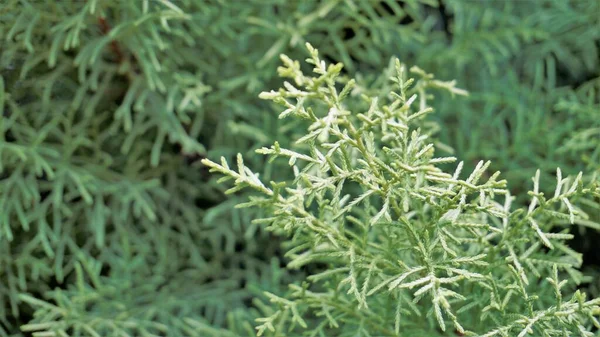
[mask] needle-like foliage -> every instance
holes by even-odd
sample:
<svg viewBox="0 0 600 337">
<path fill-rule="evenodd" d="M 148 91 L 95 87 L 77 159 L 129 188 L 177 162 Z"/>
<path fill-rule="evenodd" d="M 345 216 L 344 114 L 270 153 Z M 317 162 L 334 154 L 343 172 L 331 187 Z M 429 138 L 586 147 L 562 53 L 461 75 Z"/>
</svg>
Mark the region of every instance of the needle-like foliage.
<svg viewBox="0 0 600 337">
<path fill-rule="evenodd" d="M 285 294 L 266 293 L 272 304 L 265 317 L 257 320 L 258 335 L 357 336 L 444 336 L 453 335 L 486 336 L 594 336 L 593 329 L 599 329 L 600 298 L 589 298 L 576 287 L 584 280 L 580 270 L 581 256 L 565 244 L 571 237 L 569 225 L 586 215 L 575 202 L 578 198 L 600 196 L 598 180 L 584 185 L 581 173 L 575 177 L 563 177 L 558 168 L 554 194 L 540 193 L 540 171 L 534 175 L 529 207 L 512 206 L 513 199 L 498 172 L 488 172 L 489 162 L 479 162 L 473 171 L 463 174 L 461 161 L 450 174 L 438 168 L 439 164 L 456 162 L 455 157 L 440 157 L 423 121 L 431 111 L 431 92 L 436 89 L 464 96 L 466 92 L 415 67 L 409 69 L 397 60 L 391 80 L 395 89 L 377 96 L 353 95 L 354 80 L 340 81 L 342 64 L 327 65 L 312 46 L 308 45 L 313 75 L 304 74 L 298 62 L 283 55 L 279 75 L 289 80 L 277 91 L 263 92 L 260 97 L 284 106 L 279 118 L 299 118 L 306 121 L 306 133 L 288 150 L 278 144 L 256 151 L 272 158 L 286 158 L 295 175 L 294 181 L 265 184 L 245 164 L 240 154 L 233 169 L 223 157 L 220 164 L 206 159 L 202 162 L 225 176 L 222 180 L 234 179 L 233 193 L 245 187 L 260 193 L 239 207 L 259 207 L 269 210 L 269 216 L 254 221 L 289 239 L 287 267 L 291 269 L 316 266 L 305 279 L 291 284 Z"/>
<path fill-rule="evenodd" d="M 536 208 L 551 202 L 554 212 L 537 211 L 532 218 L 546 239 L 540 244 L 551 243 L 553 264 L 567 248 L 556 235 L 575 221 L 577 237 L 568 246 L 586 252 L 583 265 L 591 277 L 581 277 L 574 268 L 557 263 L 558 276 L 573 278 L 563 291 L 570 294 L 575 286 L 600 296 L 600 279 L 593 253 L 600 220 L 599 197 L 593 194 L 566 194 L 579 170 L 584 190 L 597 180 L 600 167 L 599 137 L 600 123 L 599 4 L 598 0 L 480 1 L 446 0 L 134 0 L 0 0 L 0 336 L 255 336 L 254 318 L 271 317 L 260 322 L 265 333 L 287 321 L 261 292 L 275 293 L 283 304 L 288 283 L 298 285 L 309 276 L 324 272 L 328 262 L 310 263 L 312 257 L 283 235 L 268 233 L 260 220 L 271 210 L 267 207 L 233 208 L 248 198 L 246 193 L 227 193 L 198 161 L 204 157 L 233 159 L 241 151 L 246 164 L 262 174 L 251 182 L 292 179 L 308 165 L 320 167 L 323 154 L 343 175 L 364 163 L 350 162 L 343 166 L 338 152 L 350 145 L 334 141 L 346 120 L 362 128 L 366 145 L 388 166 L 380 179 L 404 172 L 407 166 L 389 166 L 397 155 L 395 134 L 416 135 L 406 141 L 424 162 L 435 148 L 436 156 L 455 155 L 464 161 L 462 172 L 473 172 L 482 158 L 492 160 L 488 170 L 502 170 L 510 192 L 514 209 L 529 207 L 531 178 L 540 169 Z M 341 182 L 320 172 L 304 183 L 314 187 L 307 212 L 330 212 L 320 195 L 334 184 L 341 187 L 334 221 L 345 219 L 353 234 L 365 220 L 377 228 L 394 219 L 394 200 L 411 209 L 438 186 L 424 179 L 416 192 L 404 186 L 385 199 L 351 177 Z M 370 287 L 382 278 L 380 261 L 362 268 L 359 249 L 347 257 L 341 281 L 320 283 L 320 292 L 342 285 L 363 308 L 372 309 Z M 312 87 L 328 86 L 316 97 L 298 70 L 307 40 L 318 47 L 321 60 L 344 62 Z M 401 90 L 389 77 L 397 77 L 394 58 L 419 65 L 441 78 L 455 79 L 470 93 L 468 97 L 451 82 L 440 81 L 416 67 L 403 71 L 419 80 Z M 401 94 L 407 120 L 377 120 L 395 101 L 392 91 Z M 281 52 L 289 56 L 280 74 L 292 78 L 282 91 L 259 98 L 260 91 L 280 86 L 276 70 Z M 253 151 L 261 147 L 289 159 L 268 161 Z M 452 173 L 457 164 L 441 159 L 434 167 Z M 445 246 L 458 253 L 468 244 L 445 240 Z M 332 96 L 328 78 L 337 72 L 337 99 Z M 555 198 L 557 166 L 566 180 Z M 274 193 L 287 194 L 285 185 L 264 185 Z M 540 269 L 539 263 L 523 259 L 521 268 Z M 379 311 L 394 316 L 399 307 L 395 303 Z M 569 250 L 572 267 L 580 263 L 581 257 Z M 517 222 L 535 232 L 535 225 L 528 219 Z M 431 100 L 430 90 L 450 91 Z M 417 200 L 407 201 L 394 193 L 408 193 Z M 284 269 L 287 258 L 301 261 Z M 442 306 L 445 323 L 454 323 Z M 437 321 L 420 308 L 424 320 Z M 424 292 L 418 306 L 432 297 Z M 329 308 L 316 312 L 329 318 Z M 286 170 L 288 161 L 299 170 Z M 358 120 L 358 112 L 369 118 Z"/>
</svg>

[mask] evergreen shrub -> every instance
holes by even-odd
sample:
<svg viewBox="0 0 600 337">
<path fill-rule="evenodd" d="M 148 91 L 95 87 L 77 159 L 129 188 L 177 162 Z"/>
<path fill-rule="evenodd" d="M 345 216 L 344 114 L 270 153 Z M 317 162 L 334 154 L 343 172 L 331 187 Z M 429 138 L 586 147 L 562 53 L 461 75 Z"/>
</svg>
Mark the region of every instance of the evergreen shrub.
<svg viewBox="0 0 600 337">
<path fill-rule="evenodd" d="M 0 5 L 0 331 L 0 336 L 279 336 L 446 336 L 467 335 L 596 336 L 600 290 L 600 257 L 595 246 L 600 228 L 600 112 L 600 3 L 596 0 L 484 1 L 454 0 L 136 0 L 1 0 Z M 238 181 L 231 193 L 202 162 Z M 241 153 L 240 171 L 224 166 Z M 285 160 L 267 160 L 255 150 L 272 157 L 289 157 Z M 301 60 L 308 56 L 315 74 Z"/>
</svg>

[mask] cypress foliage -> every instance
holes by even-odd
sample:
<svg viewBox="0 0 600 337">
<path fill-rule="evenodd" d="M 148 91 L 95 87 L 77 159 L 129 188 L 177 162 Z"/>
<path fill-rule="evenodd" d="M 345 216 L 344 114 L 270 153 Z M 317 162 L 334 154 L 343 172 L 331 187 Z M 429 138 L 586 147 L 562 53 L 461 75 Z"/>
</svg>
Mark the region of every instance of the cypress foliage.
<svg viewBox="0 0 600 337">
<path fill-rule="evenodd" d="M 600 227 L 600 198 L 596 189 L 600 170 L 600 49 L 599 4 L 596 0 L 561 1 L 359 0 L 303 1 L 263 0 L 232 1 L 164 0 L 117 1 L 5 0 L 0 3 L 0 321 L 0 336 L 229 336 L 321 334 L 400 335 L 475 333 L 519 334 L 532 322 L 530 335 L 591 333 L 600 293 L 600 258 L 594 259 L 594 241 Z M 242 182 L 230 194 L 200 162 L 203 158 L 235 160 L 238 152 L 265 184 L 262 192 L 279 196 L 270 203 L 252 196 L 250 208 L 234 208 L 250 197 L 243 187 L 255 174 L 219 169 Z M 417 290 L 405 286 L 419 271 L 389 287 L 409 269 L 430 266 L 442 255 L 444 271 L 458 289 L 436 285 L 418 294 L 419 303 L 406 302 Z M 341 247 L 322 228 L 310 233 L 298 226 L 309 217 L 347 228 Z M 335 144 L 349 136 L 365 137 L 365 157 L 338 153 L 351 144 Z M 395 209 L 415 211 L 420 225 L 412 238 Z M 448 177 L 457 165 L 430 155 L 451 155 L 463 160 L 463 172 L 476 172 L 471 181 L 463 175 Z M 302 71 L 307 41 L 319 49 L 308 54 L 318 72 L 316 82 Z M 337 294 L 334 303 L 353 311 L 343 314 L 310 297 Z M 303 216 L 272 212 L 303 200 L 308 202 Z M 411 196 L 390 194 L 387 209 L 378 189 L 400 185 Z M 506 181 L 477 182 L 491 179 L 478 162 L 490 159 L 489 171 L 501 170 Z M 394 253 L 381 245 L 382 236 L 405 238 Z M 509 233 L 515 256 L 500 260 L 509 249 L 498 233 Z M 436 246 L 430 251 L 411 251 L 410 240 Z M 279 73 L 290 82 L 278 91 L 280 53 L 287 55 Z M 510 208 L 497 208 L 497 195 L 510 195 Z M 275 156 L 291 156 L 287 161 L 267 161 L 254 150 Z M 371 173 L 363 172 L 358 160 L 373 160 Z M 393 254 L 406 258 L 401 265 L 386 265 Z M 361 126 L 361 132 L 341 136 L 348 125 Z M 411 87 L 397 84 L 410 76 L 418 79 Z M 407 136 L 405 145 L 391 136 L 393 131 Z M 406 65 L 419 65 L 436 77 L 414 66 L 396 66 L 396 56 Z M 429 166 L 420 171 L 406 174 L 407 167 Z M 356 173 L 370 179 L 351 182 Z M 475 322 L 487 304 L 483 322 Z M 377 258 L 363 262 L 365 252 Z M 534 175 L 537 187 L 528 193 Z M 346 183 L 335 180 L 347 172 Z M 321 69 L 321 61 L 335 66 Z M 380 321 L 385 332 L 372 325 Z"/>
<path fill-rule="evenodd" d="M 269 210 L 268 216 L 254 220 L 275 232 L 290 237 L 287 268 L 293 269 L 318 263 L 323 267 L 310 273 L 302 282 L 289 285 L 290 290 L 283 295 L 266 292 L 272 305 L 263 318 L 257 319 L 259 337 L 269 330 L 276 335 L 411 335 L 444 336 L 453 330 L 456 334 L 472 336 L 580 335 L 593 336 L 593 329 L 600 329 L 600 298 L 589 299 L 575 287 L 582 283 L 581 256 L 564 243 L 574 237 L 560 220 L 565 218 L 572 225 L 579 216 L 586 222 L 589 217 L 573 202 L 581 198 L 597 198 L 600 194 L 599 181 L 584 185 L 581 173 L 572 179 L 564 178 L 558 168 L 554 194 L 546 196 L 540 190 L 540 170 L 535 174 L 529 207 L 514 208 L 506 180 L 499 180 L 500 172 L 487 172 L 490 162 L 480 161 L 466 179 L 462 179 L 463 162 L 459 163 L 453 173 L 447 173 L 436 167 L 442 163 L 454 163 L 456 157 L 438 157 L 428 126 L 421 121 L 432 112 L 430 89 L 441 88 L 459 96 L 467 93 L 450 82 L 442 82 L 415 66 L 409 70 L 420 79 L 408 78 L 406 67 L 395 59 L 395 74 L 389 79 L 397 89 L 378 96 L 362 95 L 363 105 L 349 98 L 355 80 L 339 81 L 341 64 L 327 66 L 312 46 L 307 45 L 311 55 L 307 62 L 314 65 L 313 76 L 305 75 L 294 61 L 284 55 L 280 75 L 293 80 L 278 91 L 264 92 L 260 95 L 285 107 L 279 118 L 294 116 L 308 121 L 306 135 L 296 141 L 298 150 L 282 148 L 279 143 L 256 151 L 274 158 L 285 157 L 296 175 L 292 183 L 272 182 L 270 189 L 244 163 L 241 154 L 237 159 L 237 169 L 232 169 L 224 157 L 219 165 L 205 158 L 203 163 L 235 182 L 228 194 L 247 187 L 258 191 L 261 197 L 254 197 L 239 207 L 261 207 Z"/>
</svg>

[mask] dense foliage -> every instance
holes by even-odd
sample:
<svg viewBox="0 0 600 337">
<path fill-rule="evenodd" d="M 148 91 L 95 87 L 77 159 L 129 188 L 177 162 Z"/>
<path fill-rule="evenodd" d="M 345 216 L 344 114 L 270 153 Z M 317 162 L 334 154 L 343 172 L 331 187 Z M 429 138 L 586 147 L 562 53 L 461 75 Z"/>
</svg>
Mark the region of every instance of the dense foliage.
<svg viewBox="0 0 600 337">
<path fill-rule="evenodd" d="M 272 323 L 280 335 L 289 335 L 288 326 L 310 333 L 341 326 L 339 333 L 395 335 L 395 329 L 425 329 L 453 336 L 454 329 L 481 332 L 483 327 L 503 327 L 509 335 L 541 314 L 531 333 L 540 335 L 540 328 L 591 329 L 594 301 L 600 294 L 599 260 L 592 245 L 600 227 L 600 198 L 594 190 L 600 170 L 600 3 L 595 0 L 554 1 L 372 0 L 289 1 L 281 0 L 219 1 L 215 0 L 65 1 L 3 0 L 0 4 L 0 309 L 0 336 L 138 336 L 246 336 L 269 331 Z M 233 207 L 247 200 L 246 191 L 227 195 L 199 159 L 234 158 L 238 152 L 263 181 L 295 181 L 286 191 L 281 184 L 264 189 L 278 195 L 273 204 L 241 209 Z M 422 291 L 415 307 L 399 305 L 415 291 L 403 289 L 421 270 L 389 287 L 409 269 L 426 268 L 443 258 L 436 279 L 449 278 L 460 288 L 431 287 Z M 306 218 L 330 219 L 336 226 L 350 218 L 339 247 L 321 229 L 288 237 Z M 320 58 L 335 65 L 316 82 L 299 71 L 307 41 L 319 49 Z M 353 315 L 350 326 L 312 298 L 338 289 L 336 301 Z M 431 157 L 433 149 L 464 160 L 462 172 L 475 172 L 472 178 L 447 176 L 457 165 Z M 289 56 L 280 74 L 293 80 L 281 91 L 265 95 L 277 104 L 259 99 L 259 93 L 281 86 L 277 73 L 281 52 Z M 351 143 L 332 146 L 335 137 L 365 138 L 364 152 L 338 154 Z M 300 197 L 313 203 L 301 214 L 272 214 L 272 208 L 300 202 Z M 398 88 L 395 57 L 418 79 L 412 86 Z M 439 229 L 404 228 L 395 208 L 418 212 L 406 218 Z M 293 154 L 296 173 L 281 161 L 267 162 L 253 150 L 280 155 Z M 370 315 L 388 325 L 384 333 L 360 323 Z M 393 237 L 406 238 L 392 255 L 379 255 Z M 285 112 L 309 119 L 278 119 L 284 97 L 291 98 Z M 506 182 L 475 183 L 497 177 L 484 173 L 483 168 L 502 171 Z M 492 196 L 509 195 L 512 204 L 497 211 Z M 375 117 L 402 109 L 395 124 Z M 490 314 L 480 323 L 472 313 L 488 305 Z M 437 113 L 410 118 L 409 114 L 431 106 Z M 523 236 L 511 242 L 498 238 L 503 234 L 517 231 Z M 509 260 L 498 260 L 487 254 L 496 248 L 498 256 L 514 250 Z M 533 202 L 532 213 L 516 211 L 505 225 L 506 215 Z M 402 165 L 429 167 L 407 175 Z M 402 186 L 385 200 L 380 189 Z M 545 320 L 565 311 L 564 324 Z M 383 137 L 394 130 L 415 139 Z M 377 162 L 368 173 L 358 159 Z M 424 250 L 411 251 L 410 243 L 422 240 Z M 323 120 L 333 103 L 340 114 Z M 342 134 L 349 125 L 367 129 L 354 133 Z M 401 264 L 388 265 L 394 255 L 406 258 Z M 348 209 L 351 198 L 370 193 Z M 331 155 L 324 164 L 315 149 Z M 362 253 L 377 257 L 365 264 Z M 372 303 L 397 301 L 386 308 Z M 586 301 L 576 287 L 591 293 Z M 406 104 L 411 94 L 418 94 L 417 101 Z M 535 193 L 527 195 L 535 175 Z M 349 84 L 343 96 L 335 89 Z M 440 82 L 413 64 L 435 74 Z M 334 256 L 317 255 L 324 248 Z M 346 183 L 335 180 L 347 173 Z M 415 286 L 431 284 L 433 277 Z M 449 212 L 454 204 L 461 212 Z"/>
<path fill-rule="evenodd" d="M 429 103 L 431 88 L 442 88 L 456 94 L 467 94 L 450 82 L 442 82 L 414 66 L 409 71 L 421 77 L 417 82 L 406 76 L 406 67 L 396 60 L 394 76 L 390 79 L 398 88 L 379 97 L 363 95 L 364 107 L 348 98 L 355 80 L 348 81 L 340 91 L 336 87 L 341 64 L 327 66 L 309 44 L 315 77 L 307 76 L 299 68 L 299 64 L 284 56 L 279 73 L 294 82 L 284 82 L 285 89 L 262 93 L 260 97 L 273 100 L 287 108 L 278 117 L 295 116 L 309 121 L 306 135 L 296 141 L 301 152 L 283 148 L 277 143 L 270 148 L 258 149 L 258 153 L 287 158 L 295 176 L 292 184 L 271 182 L 272 188 L 265 186 L 238 155 L 236 171 L 230 168 L 224 157 L 219 164 L 206 159 L 202 162 L 236 182 L 228 194 L 249 186 L 263 195 L 239 206 L 267 208 L 270 215 L 254 221 L 275 232 L 290 237 L 287 267 L 291 269 L 319 263 L 326 267 L 310 274 L 301 284 L 291 284 L 289 293 L 283 297 L 267 293 L 274 307 L 267 317 L 258 319 L 258 336 L 269 330 L 279 335 L 293 334 L 351 336 L 358 334 L 444 336 L 449 324 L 461 335 L 484 336 L 568 335 L 575 332 L 592 337 L 592 328 L 600 328 L 600 297 L 586 301 L 586 295 L 567 287 L 569 281 L 558 278 L 564 274 L 577 286 L 582 282 L 580 255 L 564 243 L 573 237 L 560 221 L 567 218 L 572 225 L 576 217 L 589 218 L 571 201 L 600 196 L 600 181 L 584 186 L 581 173 L 573 179 L 563 178 L 559 168 L 554 195 L 546 197 L 540 190 L 540 170 L 534 176 L 529 207 L 515 208 L 505 180 L 498 180 L 501 172 L 487 173 L 490 162 L 480 161 L 464 181 L 461 177 L 463 162 L 458 164 L 452 175 L 437 168 L 440 163 L 454 163 L 455 157 L 435 157 L 436 150 L 427 127 L 420 121 L 433 111 Z"/>
</svg>

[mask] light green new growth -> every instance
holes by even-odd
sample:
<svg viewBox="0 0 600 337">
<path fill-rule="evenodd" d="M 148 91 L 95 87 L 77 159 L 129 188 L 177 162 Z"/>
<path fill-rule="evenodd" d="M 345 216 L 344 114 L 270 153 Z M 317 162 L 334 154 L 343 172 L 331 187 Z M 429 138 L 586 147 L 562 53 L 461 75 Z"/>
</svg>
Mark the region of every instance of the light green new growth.
<svg viewBox="0 0 600 337">
<path fill-rule="evenodd" d="M 286 294 L 267 294 L 272 306 L 263 308 L 264 317 L 257 320 L 257 335 L 292 336 L 519 336 L 594 336 L 593 327 L 600 328 L 600 298 L 590 299 L 576 287 L 587 278 L 578 270 L 582 262 L 581 256 L 564 243 L 572 237 L 569 226 L 576 220 L 590 221 L 576 200 L 600 196 L 600 188 L 597 179 L 585 185 L 581 176 L 565 177 L 557 170 L 555 191 L 551 196 L 540 192 L 540 170 L 535 175 L 528 208 L 512 207 L 513 200 L 498 172 L 487 172 L 490 162 L 480 161 L 472 172 L 465 174 L 460 161 L 453 173 L 443 172 L 438 165 L 457 161 L 452 157 L 438 157 L 432 135 L 436 128 L 425 119 L 431 112 L 432 90 L 438 89 L 459 95 L 467 94 L 450 82 L 441 82 L 417 67 L 409 68 L 395 60 L 393 77 L 394 91 L 361 96 L 353 81 L 340 78 L 341 64 L 329 65 L 319 58 L 318 51 L 307 44 L 314 76 L 304 74 L 299 63 L 283 55 L 279 75 L 290 80 L 278 91 L 263 92 L 260 96 L 285 107 L 279 118 L 293 117 L 304 121 L 307 126 L 305 135 L 289 150 L 277 144 L 257 151 L 272 158 L 285 157 L 295 175 L 294 181 L 265 184 L 245 164 L 238 154 L 236 170 L 222 157 L 221 165 L 206 159 L 202 162 L 225 176 L 220 181 L 234 180 L 233 193 L 245 188 L 255 189 L 260 194 L 238 207 L 259 207 L 268 211 L 269 216 L 254 221 L 288 238 L 288 269 L 305 269 L 309 275 L 300 283 L 293 283 Z"/>
</svg>

